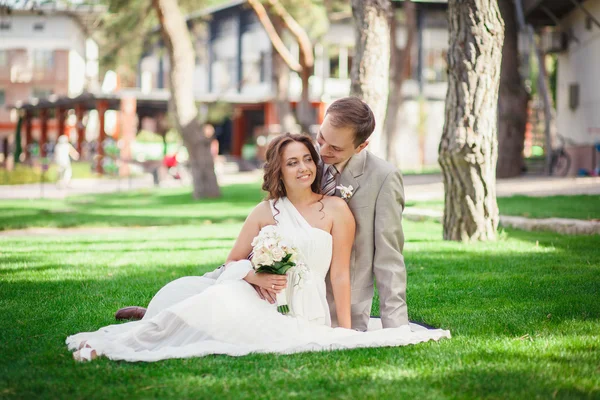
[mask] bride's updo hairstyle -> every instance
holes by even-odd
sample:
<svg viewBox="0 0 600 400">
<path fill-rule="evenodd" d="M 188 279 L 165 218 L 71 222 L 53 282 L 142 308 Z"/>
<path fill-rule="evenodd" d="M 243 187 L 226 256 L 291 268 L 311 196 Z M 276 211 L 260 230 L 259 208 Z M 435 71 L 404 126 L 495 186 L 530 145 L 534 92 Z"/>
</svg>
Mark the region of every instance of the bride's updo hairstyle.
<svg viewBox="0 0 600 400">
<path fill-rule="evenodd" d="M 287 195 L 282 179 L 281 169 L 283 164 L 282 155 L 285 148 L 292 142 L 299 142 L 305 145 L 309 151 L 313 160 L 317 166 L 315 179 L 311 186 L 312 191 L 316 193 L 320 193 L 321 169 L 319 162 L 320 157 L 314 146 L 310 137 L 305 135 L 286 133 L 275 138 L 269 143 L 266 155 L 266 162 L 264 165 L 264 172 L 262 189 L 267 192 L 267 200 L 278 199 Z"/>
</svg>

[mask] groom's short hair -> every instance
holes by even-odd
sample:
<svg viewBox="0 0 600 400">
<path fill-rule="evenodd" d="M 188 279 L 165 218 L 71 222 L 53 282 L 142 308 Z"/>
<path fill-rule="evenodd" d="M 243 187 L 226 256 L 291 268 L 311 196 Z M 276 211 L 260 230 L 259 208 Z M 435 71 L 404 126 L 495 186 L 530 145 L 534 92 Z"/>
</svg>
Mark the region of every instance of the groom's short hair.
<svg viewBox="0 0 600 400">
<path fill-rule="evenodd" d="M 333 126 L 337 128 L 343 128 L 348 127 L 354 129 L 355 133 L 354 144 L 357 147 L 369 138 L 375 128 L 375 117 L 370 107 L 363 101 L 356 97 L 344 97 L 333 102 L 328 108 L 326 114 L 330 116 L 330 121 Z"/>
</svg>

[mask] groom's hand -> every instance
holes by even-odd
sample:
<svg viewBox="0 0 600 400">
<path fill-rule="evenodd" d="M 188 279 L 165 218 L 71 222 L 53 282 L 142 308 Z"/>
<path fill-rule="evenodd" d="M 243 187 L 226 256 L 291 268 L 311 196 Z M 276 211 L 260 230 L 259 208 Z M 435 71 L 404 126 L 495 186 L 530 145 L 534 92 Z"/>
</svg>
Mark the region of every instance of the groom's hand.
<svg viewBox="0 0 600 400">
<path fill-rule="evenodd" d="M 252 285 L 257 292 L 260 298 L 267 301 L 271 304 L 274 304 L 276 300 L 275 299 L 275 294 L 261 287 L 256 285 Z"/>
</svg>

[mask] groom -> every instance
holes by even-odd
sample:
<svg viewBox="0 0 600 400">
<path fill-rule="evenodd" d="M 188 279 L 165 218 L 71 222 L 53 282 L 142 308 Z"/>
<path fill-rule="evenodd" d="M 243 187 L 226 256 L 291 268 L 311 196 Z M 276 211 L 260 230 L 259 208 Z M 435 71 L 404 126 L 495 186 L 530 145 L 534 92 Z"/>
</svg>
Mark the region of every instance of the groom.
<svg viewBox="0 0 600 400">
<path fill-rule="evenodd" d="M 317 137 L 324 169 L 322 184 L 323 194 L 338 195 L 347 188 L 352 187 L 351 196 L 347 201 L 356 221 L 356 232 L 352 252 L 350 269 L 351 277 L 352 329 L 366 331 L 369 320 L 374 292 L 374 277 L 379 291 L 381 321 L 384 328 L 397 327 L 408 323 L 406 299 L 406 272 L 403 255 L 404 238 L 401 221 L 404 204 L 404 193 L 401 174 L 395 166 L 364 150 L 375 127 L 375 118 L 369 106 L 358 98 L 348 97 L 337 100 L 330 105 Z M 337 326 L 332 288 L 329 283 L 327 296 L 332 318 L 332 325 Z"/>
<path fill-rule="evenodd" d="M 401 223 L 404 204 L 404 194 L 401 174 L 396 167 L 364 150 L 375 127 L 375 118 L 369 106 L 358 98 L 348 97 L 337 100 L 330 105 L 317 137 L 323 164 L 322 192 L 327 195 L 340 195 L 345 192 L 347 201 L 356 221 L 356 233 L 352 251 L 350 270 L 351 275 L 352 329 L 367 331 L 374 292 L 374 279 L 379 291 L 381 320 L 384 328 L 397 327 L 408 323 L 406 299 L 406 273 L 403 256 L 404 237 Z M 117 311 L 116 319 L 143 318 L 146 309 L 139 307 L 128 307 Z M 327 295 L 333 326 L 338 326 L 331 287 L 327 278 Z M 262 293 L 263 297 L 268 298 L 268 293 Z M 214 275 L 216 270 L 208 275 Z"/>
</svg>

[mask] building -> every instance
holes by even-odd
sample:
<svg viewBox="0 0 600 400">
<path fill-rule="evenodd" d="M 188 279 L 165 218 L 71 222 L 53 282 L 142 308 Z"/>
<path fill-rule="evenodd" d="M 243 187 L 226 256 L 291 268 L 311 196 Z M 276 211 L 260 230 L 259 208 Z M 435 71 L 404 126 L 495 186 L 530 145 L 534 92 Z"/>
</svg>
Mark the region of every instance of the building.
<svg viewBox="0 0 600 400">
<path fill-rule="evenodd" d="M 58 1 L 51 4 L 41 5 L 34 8 L 23 8 L 3 6 L 0 10 L 0 143 L 2 162 L 8 161 L 14 142 L 17 120 L 17 110 L 8 108 L 18 103 L 50 98 L 62 95 L 77 96 L 85 90 L 96 86 L 98 79 L 98 46 L 91 38 L 88 29 L 104 8 L 97 6 L 66 6 Z M 59 135 L 56 119 L 50 118 L 48 122 L 48 137 L 55 137 Z M 32 132 L 34 140 L 41 136 L 39 117 L 32 120 Z"/>
<path fill-rule="evenodd" d="M 557 133 L 566 138 L 565 148 L 571 157 L 570 175 L 576 175 L 581 168 L 592 172 L 600 162 L 596 146 L 600 144 L 600 81 L 596 75 L 600 69 L 600 0 L 524 0 L 523 5 L 525 16 L 528 22 L 541 32 L 543 51 L 557 54 L 558 62 L 556 112 L 556 121 Z"/>
<path fill-rule="evenodd" d="M 232 106 L 231 118 L 221 122 L 219 139 L 223 151 L 236 157 L 242 157 L 244 144 L 255 140 L 263 132 L 277 132 L 279 128 L 275 104 L 273 49 L 267 34 L 252 9 L 245 0 L 233 0 L 221 6 L 198 11 L 187 16 L 196 51 L 194 85 L 196 100 L 207 103 L 222 102 Z M 417 1 L 418 28 L 417 43 L 412 53 L 413 66 L 403 88 L 405 100 L 397 151 L 401 167 L 408 168 L 437 164 L 437 149 L 443 126 L 446 83 L 446 53 L 448 44 L 446 0 Z M 328 104 L 350 93 L 350 72 L 355 42 L 353 21 L 348 17 L 330 25 L 328 31 L 314 44 L 315 60 L 314 72 L 310 79 L 310 97 L 315 113 L 315 125 L 321 122 Z M 138 82 L 142 92 L 154 92 L 168 89 L 168 58 L 158 39 L 155 45 L 149 47 L 140 61 Z M 293 106 L 300 97 L 301 81 L 297 73 L 291 73 L 288 94 Z M 401 46 L 405 41 L 405 28 L 400 26 L 397 33 L 397 41 Z M 290 52 L 298 54 L 297 45 L 289 44 Z M 401 7 L 399 0 L 395 6 Z"/>
</svg>

